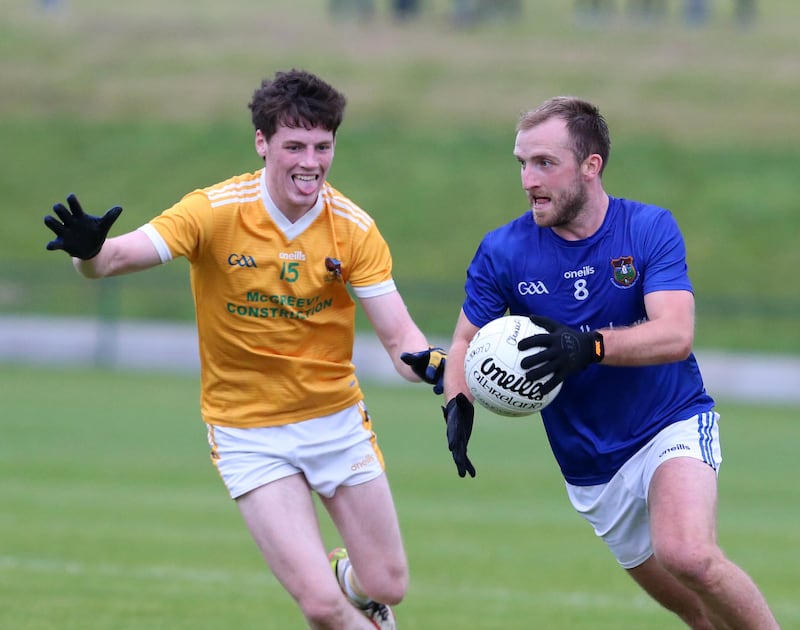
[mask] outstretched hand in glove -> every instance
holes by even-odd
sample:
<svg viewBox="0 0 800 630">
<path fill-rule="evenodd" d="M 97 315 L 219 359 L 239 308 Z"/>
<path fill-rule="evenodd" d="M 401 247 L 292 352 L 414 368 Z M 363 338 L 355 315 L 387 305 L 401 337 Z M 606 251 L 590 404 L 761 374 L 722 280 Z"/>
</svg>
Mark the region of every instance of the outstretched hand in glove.
<svg viewBox="0 0 800 630">
<path fill-rule="evenodd" d="M 425 382 L 432 385 L 434 393 L 438 395 L 443 393 L 443 378 L 447 355 L 446 351 L 439 347 L 430 347 L 426 350 L 413 353 L 409 353 L 405 352 L 401 354 L 401 359 L 405 364 L 409 365 L 414 373 Z"/>
<path fill-rule="evenodd" d="M 538 380 L 552 373 L 552 377 L 542 384 L 541 391 L 545 395 L 557 387 L 569 375 L 580 371 L 594 363 L 599 363 L 604 358 L 604 346 L 602 334 L 597 331 L 583 332 L 569 327 L 559 322 L 543 316 L 534 315 L 529 318 L 533 323 L 547 330 L 548 334 L 539 334 L 521 339 L 518 343 L 518 350 L 523 351 L 535 348 L 543 348 L 538 352 L 524 357 L 519 364 L 525 370 L 528 380 Z"/>
<path fill-rule="evenodd" d="M 464 477 L 467 473 L 474 478 L 476 471 L 467 454 L 467 447 L 472 431 L 474 416 L 474 406 L 463 393 L 459 393 L 442 408 L 447 427 L 446 431 L 449 449 L 456 465 L 459 477 Z"/>
<path fill-rule="evenodd" d="M 119 205 L 111 208 L 101 217 L 85 214 L 75 194 L 70 194 L 67 198 L 69 209 L 61 203 L 54 204 L 53 209 L 58 219 L 50 215 L 44 216 L 44 223 L 57 237 L 46 245 L 47 250 L 63 250 L 70 255 L 84 260 L 88 260 L 95 257 L 100 251 L 111 227 L 123 210 Z"/>
</svg>

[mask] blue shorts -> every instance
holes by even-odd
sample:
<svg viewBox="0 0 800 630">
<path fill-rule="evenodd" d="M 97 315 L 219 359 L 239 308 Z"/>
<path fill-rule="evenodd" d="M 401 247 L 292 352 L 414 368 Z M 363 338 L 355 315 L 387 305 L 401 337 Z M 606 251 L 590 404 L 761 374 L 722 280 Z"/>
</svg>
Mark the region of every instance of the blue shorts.
<svg viewBox="0 0 800 630">
<path fill-rule="evenodd" d="M 647 502 L 650 483 L 658 466 L 672 458 L 688 457 L 705 462 L 717 472 L 722 461 L 718 427 L 719 413 L 709 411 L 670 425 L 664 429 L 630 459 L 622 467 L 608 483 L 590 486 L 577 486 L 567 483 L 567 493 L 574 508 L 593 526 L 595 533 L 605 541 L 621 566 L 627 569 L 638 566 L 647 560 L 652 554 Z"/>
</svg>

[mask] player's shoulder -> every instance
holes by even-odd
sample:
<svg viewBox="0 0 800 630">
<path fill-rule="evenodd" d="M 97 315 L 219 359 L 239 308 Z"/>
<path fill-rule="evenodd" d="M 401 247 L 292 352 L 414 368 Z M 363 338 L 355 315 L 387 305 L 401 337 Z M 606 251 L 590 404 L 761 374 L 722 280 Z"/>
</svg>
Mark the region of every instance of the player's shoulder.
<svg viewBox="0 0 800 630">
<path fill-rule="evenodd" d="M 671 211 L 664 207 L 651 203 L 623 198 L 609 197 L 609 212 L 611 216 L 611 223 L 619 225 L 620 223 L 628 225 L 635 229 L 642 230 L 657 230 L 665 228 L 677 229 L 677 223 Z"/>
<path fill-rule="evenodd" d="M 346 228 L 359 230 L 367 233 L 375 223 L 373 218 L 362 208 L 352 200 L 334 187 L 330 183 L 326 182 L 323 187 L 321 194 L 327 211 L 329 211 L 334 221 L 339 225 L 346 226 Z"/>
<path fill-rule="evenodd" d="M 233 176 L 195 192 L 207 198 L 212 206 L 235 204 L 259 199 L 261 192 L 261 170 Z"/>
<path fill-rule="evenodd" d="M 208 186 L 197 188 L 187 193 L 176 206 L 196 211 L 228 205 L 255 201 L 261 198 L 261 182 L 260 177 L 261 171 L 252 172 L 230 177 L 217 183 Z"/>
<path fill-rule="evenodd" d="M 495 243 L 504 249 L 517 240 L 530 243 L 534 234 L 541 232 L 542 228 L 537 225 L 530 210 L 529 210 L 507 222 L 488 231 L 483 238 L 484 243 L 489 244 Z"/>
<path fill-rule="evenodd" d="M 634 217 L 647 219 L 671 214 L 667 208 L 651 203 L 620 197 L 609 196 L 609 208 L 613 213 Z"/>
</svg>

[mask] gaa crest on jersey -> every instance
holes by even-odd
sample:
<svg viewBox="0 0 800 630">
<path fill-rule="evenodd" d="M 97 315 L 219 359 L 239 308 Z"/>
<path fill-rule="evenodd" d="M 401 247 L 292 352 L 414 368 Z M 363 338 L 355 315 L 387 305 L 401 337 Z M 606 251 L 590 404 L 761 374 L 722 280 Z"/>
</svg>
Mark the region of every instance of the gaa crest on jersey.
<svg viewBox="0 0 800 630">
<path fill-rule="evenodd" d="M 629 287 L 636 281 L 638 274 L 634 264 L 634 260 L 632 256 L 622 256 L 620 257 L 611 259 L 611 263 L 613 271 L 613 282 L 619 286 L 626 288 Z"/>
<path fill-rule="evenodd" d="M 342 270 L 341 263 L 338 259 L 330 257 L 325 257 L 325 266 L 327 274 L 327 281 L 342 281 Z"/>
</svg>

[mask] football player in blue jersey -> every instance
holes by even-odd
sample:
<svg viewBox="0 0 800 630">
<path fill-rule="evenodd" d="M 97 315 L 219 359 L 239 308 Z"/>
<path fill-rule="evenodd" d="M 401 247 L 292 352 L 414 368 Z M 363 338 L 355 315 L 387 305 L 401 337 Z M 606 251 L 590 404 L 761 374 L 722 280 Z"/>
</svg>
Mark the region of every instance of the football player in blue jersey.
<svg viewBox="0 0 800 630">
<path fill-rule="evenodd" d="M 557 97 L 520 116 L 514 149 L 530 211 L 485 235 L 467 271 L 466 295 L 449 352 L 448 367 L 463 365 L 467 346 L 479 327 L 505 314 L 529 316 L 549 332 L 520 340 L 519 350 L 533 350 L 521 362 L 530 379 L 545 379 L 545 392 L 562 383 L 561 393 L 541 413 L 549 443 L 562 472 L 571 503 L 606 543 L 618 562 L 643 589 L 692 628 L 770 629 L 779 627 L 766 601 L 750 577 L 723 554 L 716 541 L 717 475 L 721 461 L 718 416 L 693 355 L 694 297 L 687 271 L 685 244 L 674 217 L 665 208 L 607 195 L 601 179 L 611 151 L 608 126 L 596 106 L 575 97 Z M 462 369 L 445 369 L 447 440 L 460 477 L 476 474 L 466 451 L 475 412 Z"/>
</svg>

